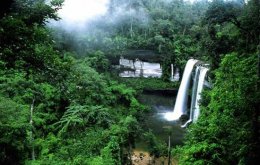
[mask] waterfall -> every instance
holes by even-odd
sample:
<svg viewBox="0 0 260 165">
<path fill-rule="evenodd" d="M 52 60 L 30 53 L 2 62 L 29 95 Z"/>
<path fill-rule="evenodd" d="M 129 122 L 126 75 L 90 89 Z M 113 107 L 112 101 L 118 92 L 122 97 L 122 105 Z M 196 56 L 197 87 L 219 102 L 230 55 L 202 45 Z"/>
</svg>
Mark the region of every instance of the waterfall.
<svg viewBox="0 0 260 165">
<path fill-rule="evenodd" d="M 187 63 L 185 67 L 184 72 L 178 92 L 173 112 L 167 113 L 166 113 L 164 117 L 169 121 L 177 120 L 183 115 L 187 114 L 187 107 L 188 95 L 191 78 L 192 76 L 193 78 L 191 102 L 189 120 L 181 127 L 186 127 L 189 123 L 197 121 L 200 114 L 199 102 L 200 102 L 201 97 L 201 93 L 203 89 L 204 86 L 210 88 L 211 88 L 211 84 L 207 81 L 204 79 L 206 79 L 206 75 L 209 69 L 207 68 L 208 64 L 204 64 L 200 61 L 194 59 L 190 59 Z M 196 66 L 195 72 L 194 70 L 194 66 Z"/>
<path fill-rule="evenodd" d="M 199 79 L 200 67 L 201 66 L 197 66 L 195 72 L 194 78 L 193 79 L 192 94 L 191 100 L 190 115 L 189 120 L 181 127 L 186 127 L 186 125 L 192 122 L 193 116 L 193 107 L 195 106 L 196 102 L 196 98 L 197 94 L 196 96 L 197 91 L 198 87 L 197 89 Z"/>
<path fill-rule="evenodd" d="M 173 63 L 172 65 L 171 63 L 171 72 L 170 81 L 179 81 L 179 69 L 174 67 Z"/>
<path fill-rule="evenodd" d="M 174 79 L 174 67 L 172 63 L 171 66 L 171 76 L 170 81 L 173 81 Z"/>
<path fill-rule="evenodd" d="M 176 68 L 175 70 L 174 79 L 175 81 L 179 81 L 180 76 L 179 73 L 179 68 Z"/>
<path fill-rule="evenodd" d="M 199 106 L 199 102 L 201 98 L 201 92 L 202 92 L 205 80 L 206 74 L 208 70 L 209 69 L 202 66 L 197 66 L 196 69 L 194 78 L 193 82 L 192 97 L 190 111 L 190 115 L 189 120 L 181 127 L 186 127 L 189 123 L 194 122 L 196 122 L 199 116 L 200 112 Z"/>
<path fill-rule="evenodd" d="M 199 106 L 199 102 L 201 98 L 201 93 L 203 89 L 205 79 L 207 71 L 208 71 L 208 68 L 202 67 L 201 67 L 200 71 L 199 78 L 197 86 L 196 97 L 195 104 L 193 109 L 193 113 L 190 114 L 193 114 L 192 119 L 195 123 L 196 122 L 199 116 L 200 112 Z"/>
<path fill-rule="evenodd" d="M 165 116 L 166 119 L 170 121 L 173 120 L 178 120 L 182 115 L 187 113 L 187 107 L 188 93 L 190 82 L 191 77 L 193 68 L 195 64 L 199 62 L 200 61 L 193 59 L 189 59 L 185 67 L 183 75 L 180 86 L 178 92 L 177 96 L 173 113 L 167 113 Z"/>
</svg>

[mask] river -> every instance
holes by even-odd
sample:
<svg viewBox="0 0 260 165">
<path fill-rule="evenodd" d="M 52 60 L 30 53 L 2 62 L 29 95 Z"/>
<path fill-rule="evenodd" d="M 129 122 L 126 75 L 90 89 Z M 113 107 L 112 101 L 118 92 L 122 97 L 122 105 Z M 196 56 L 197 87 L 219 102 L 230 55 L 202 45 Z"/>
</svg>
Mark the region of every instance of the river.
<svg viewBox="0 0 260 165">
<path fill-rule="evenodd" d="M 176 92 L 170 93 L 172 92 L 156 91 L 146 91 L 139 96 L 139 101 L 145 105 L 149 106 L 151 108 L 148 114 L 146 114 L 143 122 L 144 130 L 145 131 L 151 130 L 159 140 L 162 140 L 168 146 L 169 130 L 170 126 L 171 138 L 171 147 L 175 147 L 177 145 L 182 145 L 183 139 L 185 133 L 185 129 L 181 128 L 179 123 L 175 122 L 171 122 L 167 121 L 164 117 L 165 113 L 174 111 L 173 110 L 176 97 Z M 153 156 L 152 158 L 149 153 L 149 147 L 143 138 L 139 138 L 134 150 L 134 155 L 133 159 L 137 165 L 143 165 L 151 163 L 153 161 L 155 165 L 167 164 L 168 157 L 161 157 L 155 160 Z M 142 159 L 136 155 L 144 155 Z M 175 162 L 171 164 L 176 164 Z"/>
<path fill-rule="evenodd" d="M 149 106 L 151 109 L 149 113 L 146 116 L 145 120 L 143 121 L 145 126 L 144 130 L 152 130 L 153 133 L 160 139 L 168 143 L 168 137 L 169 133 L 167 130 L 168 127 L 171 127 L 171 146 L 181 145 L 185 131 L 183 128 L 181 128 L 179 123 L 167 121 L 164 117 L 165 113 L 174 111 L 173 110 L 176 97 L 176 96 L 175 92 L 174 94 L 167 93 L 166 95 L 163 91 L 161 92 L 156 91 L 158 92 L 145 92 L 139 96 L 139 101 L 145 105 Z"/>
</svg>

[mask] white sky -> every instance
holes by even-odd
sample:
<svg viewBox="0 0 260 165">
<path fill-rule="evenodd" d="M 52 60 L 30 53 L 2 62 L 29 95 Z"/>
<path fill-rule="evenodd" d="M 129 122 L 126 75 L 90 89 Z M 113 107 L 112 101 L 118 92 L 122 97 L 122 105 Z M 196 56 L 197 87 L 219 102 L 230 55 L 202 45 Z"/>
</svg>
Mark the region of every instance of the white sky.
<svg viewBox="0 0 260 165">
<path fill-rule="evenodd" d="M 81 24 L 85 24 L 92 19 L 98 16 L 100 16 L 106 13 L 107 11 L 107 5 L 108 5 L 110 0 L 65 0 L 64 4 L 62 8 L 58 13 L 62 20 L 68 23 Z"/>
</svg>

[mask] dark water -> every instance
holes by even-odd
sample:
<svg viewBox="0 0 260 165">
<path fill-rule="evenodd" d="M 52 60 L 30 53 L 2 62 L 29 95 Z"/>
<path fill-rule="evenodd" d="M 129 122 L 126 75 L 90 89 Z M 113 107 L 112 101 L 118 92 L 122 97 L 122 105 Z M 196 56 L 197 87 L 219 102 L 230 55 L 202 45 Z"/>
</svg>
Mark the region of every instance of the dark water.
<svg viewBox="0 0 260 165">
<path fill-rule="evenodd" d="M 166 94 L 162 92 L 159 92 L 155 93 L 144 93 L 141 95 L 139 97 L 140 102 L 150 107 L 151 107 L 151 111 L 147 114 L 144 121 L 143 121 L 145 126 L 144 130 L 147 130 L 151 129 L 154 134 L 160 139 L 168 143 L 169 131 L 171 132 L 171 146 L 181 145 L 185 131 L 183 128 L 181 128 L 179 123 L 167 121 L 164 117 L 164 114 L 168 112 L 172 112 L 173 110 L 176 97 L 176 94 Z M 138 146 L 136 147 L 143 148 L 145 144 L 140 143 L 136 145 Z"/>
</svg>

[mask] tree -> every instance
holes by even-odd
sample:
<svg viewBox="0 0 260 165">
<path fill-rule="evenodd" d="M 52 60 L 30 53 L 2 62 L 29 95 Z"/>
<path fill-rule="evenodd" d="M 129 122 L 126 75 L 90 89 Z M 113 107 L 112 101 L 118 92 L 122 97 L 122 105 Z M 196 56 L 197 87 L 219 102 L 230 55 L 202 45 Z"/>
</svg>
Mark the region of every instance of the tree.
<svg viewBox="0 0 260 165">
<path fill-rule="evenodd" d="M 1 96 L 0 99 L 0 131 L 1 135 L 0 142 L 0 160 L 1 164 L 12 164 L 23 163 L 23 159 L 27 156 L 29 148 L 28 143 L 29 143 L 29 139 L 27 139 L 27 133 L 29 132 L 30 128 L 28 119 L 29 115 L 29 107 L 25 105 L 20 104 L 13 101 L 11 99 L 5 98 Z M 24 154 L 19 154 L 19 153 L 23 153 Z"/>
</svg>

